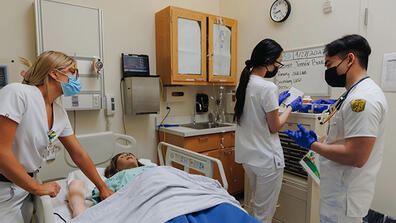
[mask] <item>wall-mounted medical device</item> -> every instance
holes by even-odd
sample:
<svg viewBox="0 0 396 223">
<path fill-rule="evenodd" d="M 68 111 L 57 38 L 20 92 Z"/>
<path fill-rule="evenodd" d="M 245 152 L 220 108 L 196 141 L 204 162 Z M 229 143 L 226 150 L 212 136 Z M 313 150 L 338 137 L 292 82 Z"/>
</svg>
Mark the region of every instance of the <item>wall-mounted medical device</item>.
<svg viewBox="0 0 396 223">
<path fill-rule="evenodd" d="M 149 58 L 147 55 L 129 54 L 122 54 L 122 67 L 123 77 L 144 76 L 148 76 L 150 75 L 149 66 Z"/>
<path fill-rule="evenodd" d="M 69 111 L 72 110 L 97 110 L 105 108 L 105 102 L 103 83 L 104 76 L 103 67 L 103 60 L 98 57 L 94 56 L 90 57 L 86 56 L 72 56 L 76 61 L 77 69 L 79 70 L 79 74 L 82 86 L 81 92 L 75 96 L 67 97 L 63 97 L 62 101 L 65 109 Z M 99 62 L 97 69 L 95 64 Z"/>
<path fill-rule="evenodd" d="M 0 64 L 0 89 L 7 85 L 8 84 L 7 73 L 7 66 L 1 66 Z"/>
<path fill-rule="evenodd" d="M 160 110 L 160 89 L 159 76 L 152 76 L 140 77 L 128 77 L 124 78 L 124 83 L 123 87 L 124 93 L 124 104 L 125 114 L 129 115 L 150 114 L 157 114 Z"/>
<path fill-rule="evenodd" d="M 71 97 L 62 97 L 63 105 L 66 110 L 98 110 L 103 109 L 105 104 L 104 89 L 104 77 L 105 75 L 103 67 L 104 62 L 104 50 L 103 11 L 102 9 L 67 3 L 50 0 L 34 0 L 34 6 L 36 29 L 36 39 L 37 55 L 50 50 L 59 51 L 64 53 L 76 60 L 82 85 L 81 93 Z M 70 35 L 70 30 L 73 30 L 73 35 Z"/>
<path fill-rule="evenodd" d="M 99 58 L 94 58 L 92 62 L 92 71 L 93 71 L 98 74 L 100 74 L 100 72 L 103 68 L 104 65 L 102 60 Z"/>
</svg>

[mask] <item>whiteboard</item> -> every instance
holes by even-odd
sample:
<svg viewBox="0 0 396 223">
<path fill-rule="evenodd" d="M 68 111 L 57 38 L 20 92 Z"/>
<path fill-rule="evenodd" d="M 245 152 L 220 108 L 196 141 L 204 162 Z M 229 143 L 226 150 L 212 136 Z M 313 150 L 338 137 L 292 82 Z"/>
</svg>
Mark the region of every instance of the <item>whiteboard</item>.
<svg viewBox="0 0 396 223">
<path fill-rule="evenodd" d="M 315 47 L 309 47 L 291 50 L 284 51 L 282 59 L 282 62 L 285 66 L 279 69 L 278 73 L 273 81 L 278 87 L 280 92 L 287 90 L 294 87 L 304 92 L 305 95 L 316 96 L 330 96 L 330 88 L 325 81 L 324 50 L 324 46 L 319 46 Z"/>
<path fill-rule="evenodd" d="M 93 8 L 48 0 L 36 0 L 37 8 L 36 17 L 36 25 L 38 33 L 38 54 L 48 50 L 53 50 L 63 52 L 70 56 L 89 57 L 96 57 L 103 58 L 101 42 L 102 42 L 102 10 Z"/>
</svg>

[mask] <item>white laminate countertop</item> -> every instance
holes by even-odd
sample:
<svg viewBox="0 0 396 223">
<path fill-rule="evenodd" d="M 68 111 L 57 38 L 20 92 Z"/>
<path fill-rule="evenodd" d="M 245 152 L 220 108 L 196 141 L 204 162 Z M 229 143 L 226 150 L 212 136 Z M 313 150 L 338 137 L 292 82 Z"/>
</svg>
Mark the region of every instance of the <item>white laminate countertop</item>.
<svg viewBox="0 0 396 223">
<path fill-rule="evenodd" d="M 184 137 L 188 137 L 202 135 L 213 134 L 226 132 L 235 131 L 236 129 L 236 124 L 234 123 L 226 123 L 224 124 L 228 124 L 231 126 L 202 129 L 196 129 L 185 127 L 180 126 L 176 127 L 165 127 L 167 128 L 161 127 L 159 131 L 168 133 Z"/>
</svg>

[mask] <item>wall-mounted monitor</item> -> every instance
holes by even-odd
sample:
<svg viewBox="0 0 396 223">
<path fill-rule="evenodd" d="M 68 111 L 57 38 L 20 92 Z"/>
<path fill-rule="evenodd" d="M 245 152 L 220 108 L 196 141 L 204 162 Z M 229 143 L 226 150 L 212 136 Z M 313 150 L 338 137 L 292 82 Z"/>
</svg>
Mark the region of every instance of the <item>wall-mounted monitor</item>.
<svg viewBox="0 0 396 223">
<path fill-rule="evenodd" d="M 142 76 L 148 76 L 150 75 L 149 68 L 149 60 L 148 55 L 128 54 L 122 54 L 122 65 L 123 77 Z"/>
</svg>

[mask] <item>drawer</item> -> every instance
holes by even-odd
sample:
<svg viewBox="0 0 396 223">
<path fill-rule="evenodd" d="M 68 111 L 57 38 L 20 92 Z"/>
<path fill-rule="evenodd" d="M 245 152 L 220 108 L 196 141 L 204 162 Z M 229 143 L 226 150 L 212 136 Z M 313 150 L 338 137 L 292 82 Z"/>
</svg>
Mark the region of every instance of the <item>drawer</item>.
<svg viewBox="0 0 396 223">
<path fill-rule="evenodd" d="M 230 147 L 234 147 L 235 145 L 235 132 L 233 131 L 231 132 L 226 132 L 221 134 L 220 142 L 224 147 L 225 148 Z"/>
<path fill-rule="evenodd" d="M 191 137 L 188 137 L 184 138 L 184 148 L 188 149 L 195 152 L 203 152 L 215 149 L 219 149 L 220 145 L 220 134 L 210 134 L 208 135 L 203 135 Z"/>
</svg>

